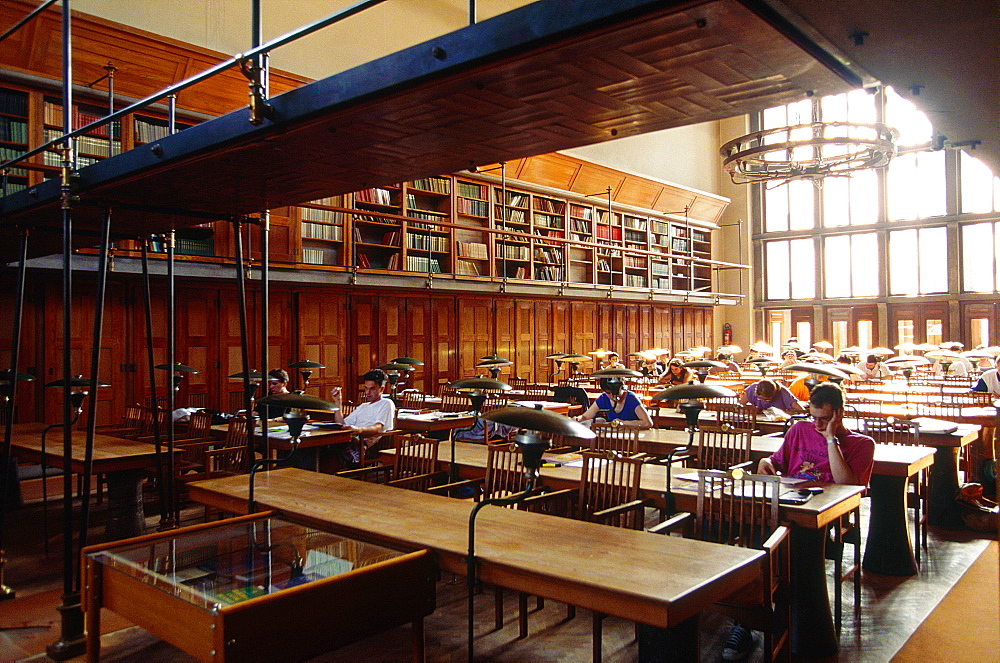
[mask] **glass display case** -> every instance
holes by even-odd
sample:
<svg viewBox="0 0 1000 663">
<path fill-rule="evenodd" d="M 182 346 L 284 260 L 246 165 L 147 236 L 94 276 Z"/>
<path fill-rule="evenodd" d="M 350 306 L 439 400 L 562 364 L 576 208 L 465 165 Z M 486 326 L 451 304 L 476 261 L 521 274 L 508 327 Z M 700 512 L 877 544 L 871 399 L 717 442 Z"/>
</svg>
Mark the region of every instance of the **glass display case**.
<svg viewBox="0 0 1000 663">
<path fill-rule="evenodd" d="M 100 608 L 108 608 L 202 661 L 309 658 L 404 623 L 414 624 L 414 648 L 422 653 L 422 618 L 435 610 L 435 568 L 429 551 L 401 552 L 282 519 L 271 513 L 261 513 L 87 548 L 84 552 L 88 660 L 98 660 Z"/>
</svg>

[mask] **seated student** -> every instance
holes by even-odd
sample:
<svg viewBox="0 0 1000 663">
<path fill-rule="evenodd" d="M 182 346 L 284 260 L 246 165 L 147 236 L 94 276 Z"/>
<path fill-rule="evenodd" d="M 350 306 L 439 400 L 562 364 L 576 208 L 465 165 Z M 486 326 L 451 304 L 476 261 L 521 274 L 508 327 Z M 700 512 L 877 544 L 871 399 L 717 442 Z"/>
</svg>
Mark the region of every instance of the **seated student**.
<svg viewBox="0 0 1000 663">
<path fill-rule="evenodd" d="M 782 362 L 780 366 L 782 368 L 799 362 L 799 356 L 797 352 L 792 349 L 788 349 L 782 353 Z"/>
<path fill-rule="evenodd" d="M 789 414 L 804 413 L 804 409 L 787 388 L 770 379 L 764 379 L 747 387 L 741 395 L 739 400 L 741 404 L 754 406 L 758 413 L 772 407 L 782 410 Z"/>
<path fill-rule="evenodd" d="M 360 463 L 361 456 L 360 449 L 366 449 L 378 442 L 384 432 L 392 429 L 395 424 L 395 405 L 392 399 L 382 396 L 388 380 L 387 376 L 382 370 L 374 369 L 361 376 L 365 400 L 345 417 L 340 409 L 334 411 L 334 420 L 343 424 L 345 428 L 354 432 L 359 438 L 359 448 L 350 448 L 350 457 L 345 459 L 348 465 Z M 331 392 L 331 402 L 338 407 L 342 404 L 342 387 L 335 387 Z"/>
<path fill-rule="evenodd" d="M 788 385 L 789 392 L 799 401 L 809 401 L 810 391 L 809 387 L 806 383 L 807 380 L 814 379 L 821 382 L 829 380 L 827 375 L 821 374 L 805 373 L 797 378 Z"/>
<path fill-rule="evenodd" d="M 287 394 L 289 391 L 287 387 L 289 380 L 289 375 L 285 370 L 279 368 L 268 371 L 267 391 L 269 395 Z M 287 408 L 282 408 L 259 403 L 254 407 L 254 411 L 263 419 L 269 420 L 278 418 L 282 416 L 287 412 Z"/>
<path fill-rule="evenodd" d="M 658 380 L 659 384 L 673 385 L 684 384 L 688 384 L 693 377 L 691 372 L 688 368 L 683 366 L 680 359 L 674 358 L 669 361 L 666 373 Z"/>
<path fill-rule="evenodd" d="M 623 426 L 644 430 L 652 428 L 653 424 L 648 412 L 636 395 L 627 389 L 621 381 L 605 378 L 600 383 L 603 394 L 597 397 L 585 413 L 575 418 L 579 421 L 587 421 L 595 419 L 599 413 L 603 413 L 603 418 L 609 423 L 617 421 Z"/>
<path fill-rule="evenodd" d="M 721 352 L 716 356 L 716 361 L 726 364 L 726 368 L 712 367 L 709 372 L 713 374 L 728 372 L 734 372 L 738 374 L 743 374 L 738 364 L 734 362 L 731 354 Z"/>
<path fill-rule="evenodd" d="M 876 355 L 868 355 L 864 362 L 860 362 L 855 366 L 866 374 L 863 379 L 882 379 L 890 376 L 891 372 L 890 368 L 880 361 Z"/>
<path fill-rule="evenodd" d="M 872 472 L 875 443 L 871 437 L 848 430 L 843 424 L 844 408 L 844 393 L 838 385 L 828 382 L 816 386 L 810 395 L 809 409 L 814 421 L 799 421 L 789 429 L 779 450 L 769 457 L 759 461 L 758 474 L 782 475 L 819 482 L 868 486 Z M 749 629 L 737 622 L 733 626 L 723 652 L 723 659 L 728 661 L 745 659 L 753 650 L 755 642 Z"/>
</svg>

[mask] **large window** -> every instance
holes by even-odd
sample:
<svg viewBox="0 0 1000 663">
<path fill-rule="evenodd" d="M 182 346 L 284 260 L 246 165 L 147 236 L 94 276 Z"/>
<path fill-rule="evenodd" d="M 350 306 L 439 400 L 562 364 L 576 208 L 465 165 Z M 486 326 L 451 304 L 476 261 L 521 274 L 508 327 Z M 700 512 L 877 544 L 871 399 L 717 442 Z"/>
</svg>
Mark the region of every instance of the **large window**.
<svg viewBox="0 0 1000 663">
<path fill-rule="evenodd" d="M 961 190 L 961 211 L 967 214 L 995 212 L 1000 208 L 1000 178 L 994 176 L 988 167 L 977 159 L 962 150 L 960 162 Z"/>
<path fill-rule="evenodd" d="M 887 178 L 887 199 L 889 220 L 914 220 L 944 215 L 946 211 L 945 174 L 945 151 L 914 152 L 897 156 L 889 163 Z"/>
<path fill-rule="evenodd" d="M 826 297 L 832 298 L 870 297 L 878 295 L 879 271 L 878 245 L 876 233 L 860 233 L 860 234 L 832 236 L 825 238 L 824 254 Z"/>
<path fill-rule="evenodd" d="M 773 241 L 765 243 L 766 277 L 766 297 L 771 300 L 794 299 L 811 299 L 815 297 L 815 251 L 812 239 L 797 239 L 795 240 Z"/>
<path fill-rule="evenodd" d="M 1000 224 L 987 222 L 966 225 L 962 226 L 962 244 L 963 288 L 964 292 L 994 292 L 1000 289 L 1000 280 L 997 273 L 997 261 L 1000 255 Z"/>
<path fill-rule="evenodd" d="M 947 231 L 944 226 L 894 231 L 889 232 L 890 294 L 904 296 L 948 292 L 948 252 Z"/>
<path fill-rule="evenodd" d="M 873 169 L 854 173 L 848 177 L 828 177 L 823 184 L 823 222 L 826 227 L 873 224 L 878 221 L 878 187 L 877 174 Z"/>
</svg>

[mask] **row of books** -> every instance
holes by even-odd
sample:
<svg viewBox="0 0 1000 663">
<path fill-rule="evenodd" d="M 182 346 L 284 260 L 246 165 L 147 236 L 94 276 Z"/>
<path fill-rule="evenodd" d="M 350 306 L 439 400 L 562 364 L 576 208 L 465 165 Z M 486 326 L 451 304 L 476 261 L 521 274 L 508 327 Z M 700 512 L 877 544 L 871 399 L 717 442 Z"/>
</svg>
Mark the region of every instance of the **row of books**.
<svg viewBox="0 0 1000 663">
<path fill-rule="evenodd" d="M 325 264 L 336 264 L 336 251 L 332 252 L 321 249 L 303 247 L 301 251 L 302 263 L 322 265 Z M 329 263 L 327 261 L 328 254 L 331 259 Z"/>
<path fill-rule="evenodd" d="M 440 252 L 448 252 L 448 238 L 444 236 L 416 234 L 417 233 L 407 233 L 406 238 L 407 248 Z"/>
<path fill-rule="evenodd" d="M 451 192 L 450 180 L 445 178 L 435 177 L 416 179 L 409 184 L 412 188 L 438 193 L 447 194 Z"/>
<path fill-rule="evenodd" d="M 597 260 L 597 267 L 599 271 L 609 272 L 612 271 L 611 263 L 607 260 L 602 258 Z"/>
<path fill-rule="evenodd" d="M 6 117 L 0 117 L 0 141 L 4 141 L 18 143 L 28 143 L 27 128 L 27 122 Z"/>
<path fill-rule="evenodd" d="M 674 251 L 683 252 L 688 252 L 690 249 L 690 244 L 689 240 L 676 237 L 672 239 L 671 247 Z"/>
<path fill-rule="evenodd" d="M 632 255 L 625 255 L 623 258 L 623 263 L 625 267 L 636 268 L 646 268 L 646 258 L 644 257 Z"/>
<path fill-rule="evenodd" d="M 622 238 L 622 229 L 619 227 L 615 227 L 606 225 L 598 224 L 595 229 L 595 235 L 598 239 L 621 240 Z"/>
<path fill-rule="evenodd" d="M 460 197 L 477 199 L 485 202 L 486 194 L 486 187 L 483 185 L 469 182 L 459 181 L 457 183 L 457 192 Z"/>
<path fill-rule="evenodd" d="M 625 274 L 625 285 L 632 287 L 646 287 L 646 277 L 641 275 Z"/>
<path fill-rule="evenodd" d="M 111 155 L 121 153 L 121 141 L 117 139 L 109 142 L 108 137 L 103 137 L 84 135 L 73 139 L 74 147 L 74 151 L 79 154 L 83 154 L 106 158 Z M 61 131 L 54 129 L 45 129 L 44 138 L 46 142 L 57 139 L 62 135 Z"/>
<path fill-rule="evenodd" d="M 512 278 L 522 279 L 526 279 L 528 276 L 528 268 L 524 266 L 519 266 L 509 272 L 508 276 Z"/>
<path fill-rule="evenodd" d="M 45 100 L 43 108 L 44 120 L 45 124 L 59 127 L 63 127 L 63 108 L 61 104 Z M 74 105 L 72 116 L 72 129 L 77 129 L 102 119 L 105 114 L 96 112 L 89 112 Z M 107 137 L 110 126 L 115 137 L 120 137 L 120 122 L 111 122 L 92 129 L 89 133 L 94 136 Z"/>
<path fill-rule="evenodd" d="M 477 276 L 481 275 L 478 265 L 476 263 L 466 259 L 459 259 L 456 263 L 456 273 L 462 275 L 473 275 Z"/>
<path fill-rule="evenodd" d="M 558 281 L 563 280 L 563 267 L 559 266 L 536 266 L 535 271 L 535 280 Z"/>
<path fill-rule="evenodd" d="M 308 204 L 325 206 L 336 207 L 343 207 L 343 195 L 337 195 L 318 199 L 309 202 Z"/>
<path fill-rule="evenodd" d="M 591 233 L 591 223 L 592 222 L 578 219 L 572 218 L 570 220 L 570 228 L 575 232 L 589 234 Z"/>
<path fill-rule="evenodd" d="M 164 138 L 169 135 L 169 126 L 165 123 L 161 124 L 145 119 L 141 119 L 137 117 L 134 124 L 135 132 L 135 141 L 145 143 L 153 142 Z M 177 124 L 177 129 L 185 128 Z"/>
<path fill-rule="evenodd" d="M 443 213 L 438 213 L 421 210 L 408 209 L 406 213 L 407 217 L 426 220 L 439 221 L 446 219 L 447 214 Z M 425 227 L 426 227 L 426 224 L 421 224 Z M 416 223 L 414 227 L 416 227 Z"/>
<path fill-rule="evenodd" d="M 534 209 L 545 212 L 561 215 L 565 213 L 565 202 L 535 196 L 534 201 Z"/>
<path fill-rule="evenodd" d="M 0 163 L 17 158 L 24 154 L 24 150 L 8 147 L 4 147 L 0 146 Z M 10 172 L 11 175 L 20 176 L 25 176 L 28 174 L 24 169 L 16 168 Z"/>
<path fill-rule="evenodd" d="M 646 231 L 646 219 L 625 215 L 623 220 L 625 228 Z"/>
<path fill-rule="evenodd" d="M 485 243 L 465 242 L 457 242 L 456 244 L 459 257 L 464 257 L 478 259 L 488 259 L 488 247 Z"/>
<path fill-rule="evenodd" d="M 509 223 L 523 224 L 526 225 L 527 223 L 524 210 L 514 209 L 509 209 L 505 212 L 507 213 L 506 220 Z M 503 220 L 503 210 L 499 209 L 497 211 L 497 219 Z"/>
<path fill-rule="evenodd" d="M 626 229 L 624 232 L 624 237 L 625 241 L 643 243 L 647 242 L 647 237 L 645 232 L 641 231 Z"/>
<path fill-rule="evenodd" d="M 508 191 L 507 194 L 507 207 L 526 207 L 528 198 L 527 195 Z M 503 203 L 502 189 L 495 189 L 495 198 L 498 203 Z"/>
<path fill-rule="evenodd" d="M 9 195 L 23 190 L 27 187 L 26 183 L 7 180 L 5 184 L 5 189 L 6 193 L 4 193 L 4 183 L 0 180 L 0 196 Z"/>
<path fill-rule="evenodd" d="M 651 267 L 651 271 L 653 275 L 669 276 L 673 273 L 669 263 L 659 262 L 653 261 Z"/>
<path fill-rule="evenodd" d="M 408 255 L 406 258 L 406 271 L 422 272 L 441 273 L 440 262 L 435 258 L 429 258 L 425 256 Z"/>
<path fill-rule="evenodd" d="M 389 190 L 381 188 L 365 189 L 355 192 L 355 202 L 367 203 L 388 206 L 392 206 L 392 195 Z"/>
<path fill-rule="evenodd" d="M 592 220 L 593 216 L 593 208 L 574 204 L 570 204 L 570 216 L 581 218 L 588 220 Z"/>
<path fill-rule="evenodd" d="M 342 226 L 303 221 L 301 224 L 301 232 L 303 238 L 317 239 L 339 241 L 343 240 L 343 230 Z"/>
<path fill-rule="evenodd" d="M 536 247 L 534 251 L 534 260 L 547 263 L 555 263 L 557 264 L 562 262 L 562 250 L 554 248 Z"/>
<path fill-rule="evenodd" d="M 27 116 L 28 112 L 28 96 L 25 92 L 3 88 L 0 88 L 0 113 L 18 116 Z"/>
<path fill-rule="evenodd" d="M 460 214 L 483 217 L 488 216 L 488 202 L 481 200 L 477 200 L 460 197 L 456 199 L 456 212 Z"/>
<path fill-rule="evenodd" d="M 498 244 L 498 257 L 503 258 L 517 260 L 529 260 L 529 253 L 527 245 L 509 244 Z"/>
<path fill-rule="evenodd" d="M 303 221 L 313 221 L 325 223 L 342 224 L 344 216 L 342 211 L 311 208 L 301 208 L 301 217 Z"/>
<path fill-rule="evenodd" d="M 560 229 L 563 228 L 563 221 L 562 217 L 552 216 L 547 214 L 535 213 L 533 216 L 535 226 Z"/>
</svg>

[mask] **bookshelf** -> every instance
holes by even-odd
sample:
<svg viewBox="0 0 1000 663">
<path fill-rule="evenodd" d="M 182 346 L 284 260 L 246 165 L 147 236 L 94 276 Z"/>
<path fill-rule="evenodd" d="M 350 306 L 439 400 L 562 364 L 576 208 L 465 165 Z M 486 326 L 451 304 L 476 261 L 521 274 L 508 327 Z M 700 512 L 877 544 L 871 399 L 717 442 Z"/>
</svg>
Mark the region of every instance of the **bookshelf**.
<svg viewBox="0 0 1000 663">
<path fill-rule="evenodd" d="M 133 146 L 137 146 L 143 144 L 151 143 L 164 138 L 169 135 L 169 125 L 168 120 L 144 115 L 136 114 L 132 116 L 133 138 Z M 178 131 L 188 128 L 193 125 L 177 122 L 175 122 L 175 130 Z"/>
<path fill-rule="evenodd" d="M 114 121 L 90 131 L 74 139 L 75 168 L 82 168 L 98 161 L 122 153 L 121 121 Z M 48 142 L 59 137 L 63 131 L 63 107 L 60 99 L 45 96 L 43 103 L 44 125 L 44 141 Z M 76 130 L 100 119 L 107 115 L 107 109 L 82 103 L 73 104 L 72 119 L 72 129 Z M 43 158 L 44 166 L 60 167 L 61 157 L 58 151 L 45 151 Z"/>
<path fill-rule="evenodd" d="M 456 274 L 468 276 L 489 276 L 493 273 L 490 267 L 490 234 L 483 231 L 490 227 L 489 184 L 456 178 L 454 209 L 455 223 L 459 226 L 454 229 L 455 248 L 453 254 L 455 258 L 454 265 Z"/>
<path fill-rule="evenodd" d="M 10 160 L 24 154 L 28 148 L 28 93 L 0 86 L 0 161 Z M 0 173 L 0 196 L 8 195 L 24 189 L 28 186 L 27 169 L 15 168 L 8 173 Z"/>
<path fill-rule="evenodd" d="M 404 214 L 406 218 L 404 231 L 405 241 L 405 261 L 402 266 L 405 271 L 435 273 L 450 272 L 450 259 L 452 251 L 449 228 L 444 224 L 450 222 L 450 215 L 452 184 L 451 178 L 441 177 L 428 177 L 406 183 Z"/>
<path fill-rule="evenodd" d="M 306 264 L 334 266 L 341 264 L 344 242 L 344 196 L 333 196 L 312 201 L 299 207 L 299 216 L 301 243 L 301 262 Z"/>
</svg>

